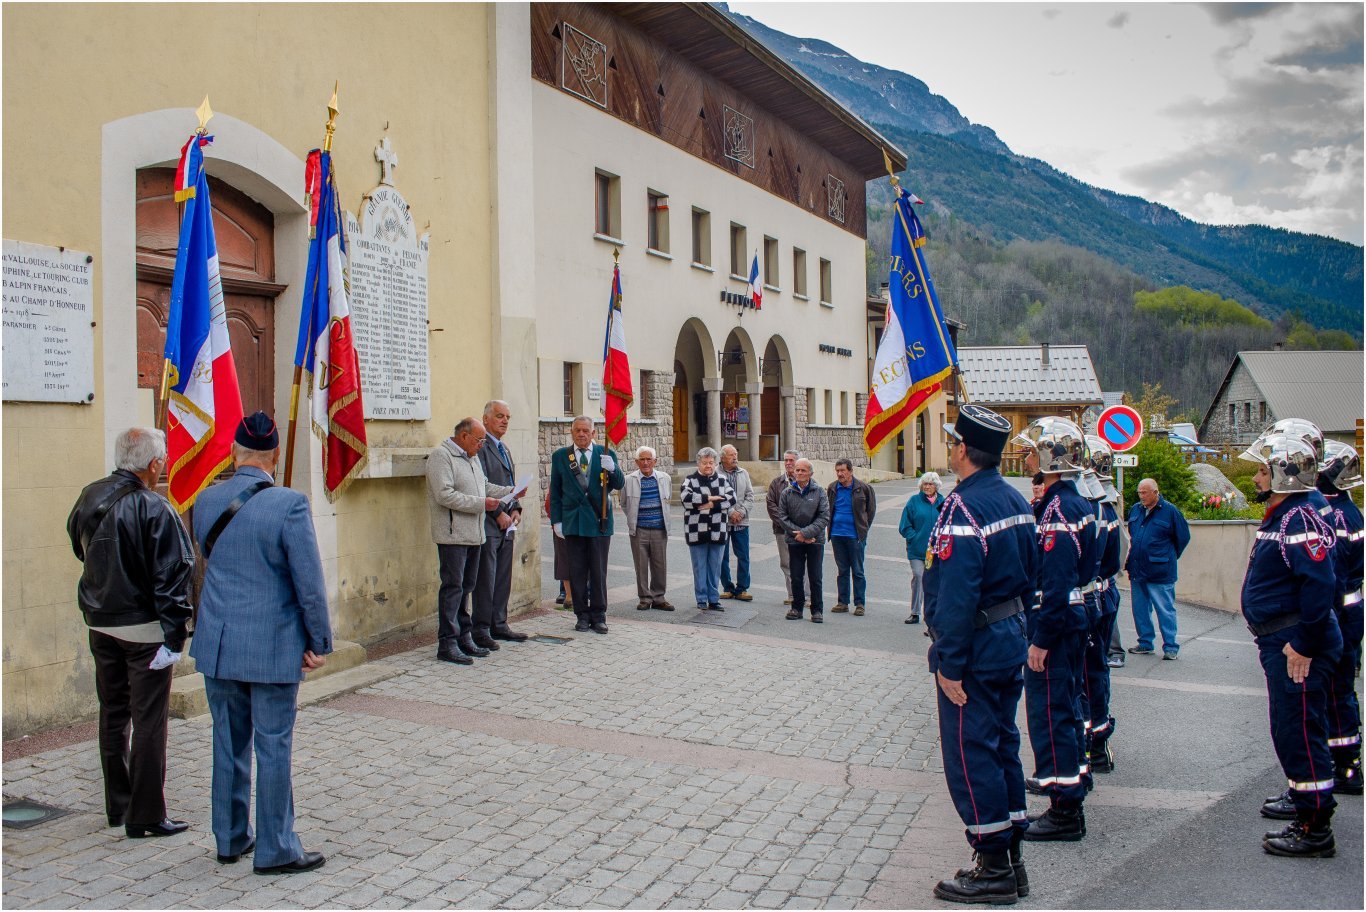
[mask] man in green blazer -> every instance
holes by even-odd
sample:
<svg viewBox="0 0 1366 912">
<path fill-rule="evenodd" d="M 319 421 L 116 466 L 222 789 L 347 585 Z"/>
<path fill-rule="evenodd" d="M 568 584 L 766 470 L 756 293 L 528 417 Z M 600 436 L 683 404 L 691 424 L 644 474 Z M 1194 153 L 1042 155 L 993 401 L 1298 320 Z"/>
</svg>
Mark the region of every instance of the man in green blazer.
<svg viewBox="0 0 1366 912">
<path fill-rule="evenodd" d="M 613 530 L 612 505 L 604 496 L 604 479 L 608 491 L 623 489 L 625 481 L 614 452 L 593 443 L 594 419 L 588 416 L 575 417 L 571 427 L 572 444 L 552 453 L 549 501 L 550 516 L 554 534 L 565 541 L 570 569 L 569 585 L 577 619 L 575 631 L 606 634 L 607 580 L 608 553 Z"/>
</svg>

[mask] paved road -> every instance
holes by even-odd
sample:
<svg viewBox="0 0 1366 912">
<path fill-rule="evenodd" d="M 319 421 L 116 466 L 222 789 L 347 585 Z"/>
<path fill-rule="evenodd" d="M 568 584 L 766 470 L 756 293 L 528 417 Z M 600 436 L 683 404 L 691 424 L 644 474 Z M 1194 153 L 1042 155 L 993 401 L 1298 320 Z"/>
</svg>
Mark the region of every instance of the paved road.
<svg viewBox="0 0 1366 912">
<path fill-rule="evenodd" d="M 828 615 L 824 625 L 785 621 L 781 577 L 767 523 L 755 528 L 755 602 L 699 624 L 694 611 L 638 612 L 625 538 L 613 543 L 611 635 L 574 635 L 571 617 L 548 609 L 517 626 L 568 641 L 509 646 L 470 669 L 436 663 L 430 645 L 384 659 L 403 673 L 372 687 L 301 710 L 295 744 L 297 813 L 303 842 L 330 855 L 321 872 L 289 878 L 254 878 L 246 865 L 217 866 L 208 825 L 209 727 L 206 719 L 172 723 L 168 790 L 173 812 L 193 822 L 187 835 L 132 843 L 104 826 L 97 752 L 89 740 L 6 760 L 4 793 L 53 803 L 72 812 L 33 829 L 4 832 L 3 903 L 19 907 L 906 908 L 940 907 L 928 890 L 968 857 L 961 829 L 944 792 L 922 628 L 903 625 L 908 572 L 894 522 L 912 483 L 878 485 L 883 510 L 869 546 L 869 615 Z M 1234 615 L 1181 606 L 1182 658 L 1176 663 L 1137 657 L 1115 675 L 1118 769 L 1101 780 L 1089 802 L 1087 840 L 1026 849 L 1034 892 L 1022 905 L 1043 908 L 1362 908 L 1362 803 L 1346 797 L 1337 821 L 1340 857 L 1321 861 L 1274 859 L 1261 853 L 1257 804 L 1280 784 L 1267 733 L 1263 685 L 1250 638 Z M 684 609 L 690 576 L 675 572 L 670 595 Z M 670 567 L 686 570 L 684 547 L 676 542 Z"/>
</svg>

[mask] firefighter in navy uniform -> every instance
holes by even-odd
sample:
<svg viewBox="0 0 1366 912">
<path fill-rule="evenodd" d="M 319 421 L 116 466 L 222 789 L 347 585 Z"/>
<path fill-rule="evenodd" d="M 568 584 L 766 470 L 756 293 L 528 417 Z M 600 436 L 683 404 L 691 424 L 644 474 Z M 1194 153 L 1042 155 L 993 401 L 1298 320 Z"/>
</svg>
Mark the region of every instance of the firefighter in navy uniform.
<svg viewBox="0 0 1366 912">
<path fill-rule="evenodd" d="M 1034 841 L 1077 841 L 1085 836 L 1084 802 L 1088 767 L 1082 709 L 1085 649 L 1089 626 L 1083 588 L 1095 580 L 1099 566 L 1094 509 L 1074 485 L 1085 461 L 1085 443 L 1080 429 L 1068 419 L 1051 417 L 1036 420 L 1014 441 L 1027 447 L 1025 465 L 1028 472 L 1042 471 L 1047 489 L 1035 508 L 1038 552 L 1036 606 L 1027 617 L 1028 650 L 1025 685 L 1028 724 L 1035 761 L 1035 774 L 1028 782 L 1030 789 L 1049 796 L 1050 810 L 1031 822 L 1023 838 Z"/>
<path fill-rule="evenodd" d="M 1336 534 L 1335 569 L 1337 584 L 1336 610 L 1344 642 L 1343 654 L 1331 683 L 1329 715 L 1329 745 L 1335 768 L 1335 794 L 1361 795 L 1363 791 L 1361 763 L 1361 726 L 1359 700 L 1355 688 L 1361 657 L 1363 627 L 1363 516 L 1348 492 L 1363 485 L 1359 456 L 1353 448 L 1337 441 L 1326 440 L 1325 456 L 1320 468 L 1318 487 L 1333 511 L 1330 521 Z"/>
<path fill-rule="evenodd" d="M 930 671 L 936 675 L 941 748 L 948 787 L 976 857 L 976 866 L 938 884 L 933 893 L 942 900 L 966 903 L 1012 903 L 1029 891 L 1020 846 L 1026 823 L 1026 803 L 1016 713 L 1023 686 L 1022 667 L 1026 653 L 1024 610 L 1034 588 L 1035 560 L 1034 517 L 1026 500 L 1001 477 L 998 466 L 1011 429 L 1009 421 L 982 406 L 964 405 L 954 425 L 944 425 L 951 442 L 950 465 L 960 481 L 944 503 L 930 536 L 925 578 L 926 622 L 934 639 L 929 652 Z"/>
<path fill-rule="evenodd" d="M 1076 481 L 1078 490 L 1089 503 L 1093 519 L 1093 534 L 1092 547 L 1095 558 L 1095 578 L 1085 581 L 1081 587 L 1087 616 L 1088 628 L 1079 669 L 1079 686 L 1084 736 L 1083 783 L 1088 793 L 1093 789 L 1093 779 L 1090 759 L 1094 742 L 1094 723 L 1097 712 L 1096 703 L 1103 703 L 1108 714 L 1108 690 L 1103 693 L 1095 689 L 1099 684 L 1108 687 L 1108 674 L 1101 678 L 1093 674 L 1092 655 L 1104 613 L 1104 586 L 1100 572 L 1100 561 L 1108 547 L 1109 529 L 1104 517 L 1102 503 L 1105 493 L 1094 467 L 1090 440 L 1101 440 L 1095 437 L 1083 437 L 1087 447 L 1082 470 Z M 1108 650 L 1108 638 L 1103 649 Z"/>
<path fill-rule="evenodd" d="M 1295 418 L 1289 418 L 1276 421 L 1266 429 L 1258 440 L 1248 451 L 1254 450 L 1268 437 L 1275 434 L 1282 434 L 1299 438 L 1313 449 L 1316 463 L 1321 465 L 1325 457 L 1325 441 L 1322 433 L 1318 426 L 1307 419 Z M 1315 486 L 1308 491 L 1310 506 L 1327 520 L 1332 516 L 1332 508 L 1322 493 Z"/>
<path fill-rule="evenodd" d="M 1108 745 L 1116 722 L 1110 714 L 1110 667 L 1107 661 L 1107 652 L 1117 615 L 1119 602 L 1113 589 L 1120 568 L 1121 526 L 1115 507 L 1119 496 L 1112 483 L 1113 452 L 1105 439 L 1087 434 L 1088 465 L 1091 470 L 1098 493 L 1096 498 L 1099 556 L 1096 587 L 1096 615 L 1091 627 L 1086 654 L 1087 695 L 1090 707 L 1090 741 L 1088 747 L 1088 765 L 1093 773 L 1110 773 L 1113 769 L 1113 753 Z"/>
<path fill-rule="evenodd" d="M 1242 591 L 1242 612 L 1257 643 L 1269 693 L 1271 735 L 1277 756 L 1286 775 L 1296 817 L 1283 831 L 1267 833 L 1262 846 L 1269 854 L 1302 857 L 1330 857 L 1336 852 L 1330 823 L 1335 805 L 1332 760 L 1328 745 L 1327 694 L 1343 644 L 1335 610 L 1334 531 L 1309 500 L 1318 474 L 1318 462 L 1312 446 L 1294 435 L 1273 433 L 1261 439 L 1239 457 L 1262 464 L 1253 480 L 1259 492 L 1257 499 L 1268 503 L 1266 515 L 1257 532 Z"/>
</svg>

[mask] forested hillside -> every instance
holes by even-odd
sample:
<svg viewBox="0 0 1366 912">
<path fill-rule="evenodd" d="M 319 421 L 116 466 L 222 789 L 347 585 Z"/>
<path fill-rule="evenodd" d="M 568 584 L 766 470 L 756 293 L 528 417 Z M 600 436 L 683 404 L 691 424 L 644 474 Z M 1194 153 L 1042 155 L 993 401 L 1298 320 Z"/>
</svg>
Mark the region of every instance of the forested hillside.
<svg viewBox="0 0 1366 912">
<path fill-rule="evenodd" d="M 1199 224 L 1160 204 L 1086 185 L 1043 162 L 1014 154 L 988 126 L 970 123 L 951 103 L 911 75 L 859 60 L 825 41 L 787 35 L 748 17 L 730 14 L 742 26 L 903 149 L 909 156 L 906 183 L 935 211 L 1000 242 L 1051 241 L 1087 250 L 1132 272 L 1150 286 L 1187 285 L 1235 300 L 1269 319 L 1303 319 L 1318 327 L 1345 330 L 1358 340 L 1362 338 L 1363 248 L 1337 240 L 1261 226 L 1218 227 Z M 891 194 L 886 178 L 870 183 L 869 239 L 876 250 L 885 252 L 888 242 L 887 206 Z M 879 282 L 882 266 L 870 266 L 869 285 Z"/>
</svg>

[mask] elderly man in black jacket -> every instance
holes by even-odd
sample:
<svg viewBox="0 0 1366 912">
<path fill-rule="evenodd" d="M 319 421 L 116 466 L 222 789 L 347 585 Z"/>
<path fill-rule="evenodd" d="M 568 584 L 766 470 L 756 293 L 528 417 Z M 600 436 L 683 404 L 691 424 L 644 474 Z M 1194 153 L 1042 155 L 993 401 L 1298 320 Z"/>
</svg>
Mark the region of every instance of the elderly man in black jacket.
<svg viewBox="0 0 1366 912">
<path fill-rule="evenodd" d="M 783 492 L 778 502 L 778 519 L 785 532 L 785 542 L 789 550 L 793 592 L 793 606 L 786 615 L 786 619 L 801 619 L 806 596 L 804 581 L 810 585 L 810 619 L 815 623 L 823 623 L 823 561 L 825 534 L 830 518 L 830 505 L 825 490 L 812 481 L 813 466 L 809 460 L 800 457 L 794 464 L 795 482 Z"/>
<path fill-rule="evenodd" d="M 88 627 L 100 708 L 99 737 L 109 826 L 125 826 L 129 838 L 166 836 L 186 830 L 188 823 L 168 819 L 164 796 L 169 699 L 174 663 L 180 659 L 191 615 L 190 592 L 195 559 L 186 529 L 166 499 L 152 491 L 167 461 L 164 432 L 149 428 L 131 428 L 116 438 L 116 471 L 84 488 L 68 519 L 67 528 L 75 556 L 85 564 L 76 595 Z"/>
</svg>

